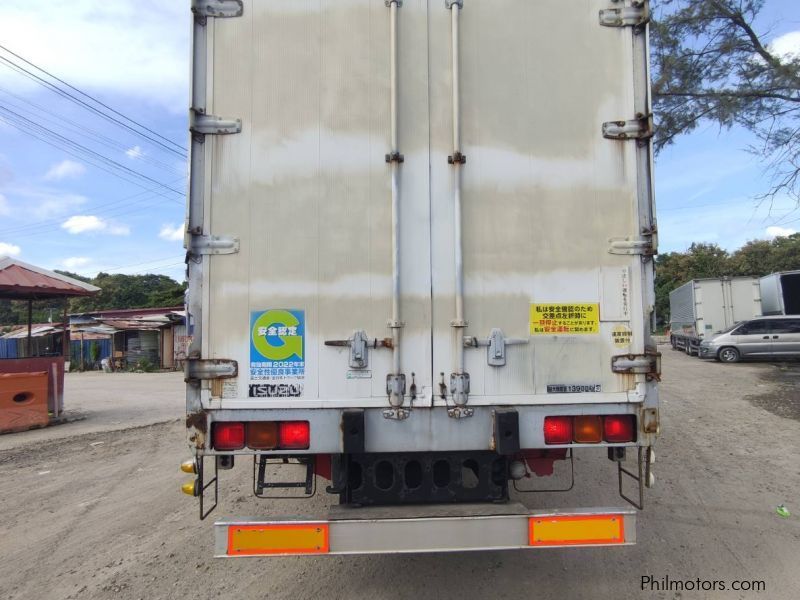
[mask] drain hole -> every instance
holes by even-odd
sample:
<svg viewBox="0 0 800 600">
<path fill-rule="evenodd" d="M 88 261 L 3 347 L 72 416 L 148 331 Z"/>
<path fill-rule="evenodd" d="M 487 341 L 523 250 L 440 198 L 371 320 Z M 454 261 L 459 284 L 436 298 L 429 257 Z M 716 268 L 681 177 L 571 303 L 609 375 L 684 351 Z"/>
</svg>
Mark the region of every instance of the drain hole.
<svg viewBox="0 0 800 600">
<path fill-rule="evenodd" d="M 382 490 L 388 490 L 393 486 L 394 480 L 394 470 L 392 465 L 387 461 L 382 461 L 377 464 L 375 470 L 375 483 L 378 488 Z"/>
<path fill-rule="evenodd" d="M 20 392 L 13 396 L 13 401 L 16 403 L 23 403 L 28 401 L 32 399 L 32 394 L 28 392 Z"/>
<path fill-rule="evenodd" d="M 417 461 L 410 461 L 405 466 L 405 485 L 410 489 L 414 489 L 419 488 L 422 483 L 422 469 L 421 464 Z"/>
<path fill-rule="evenodd" d="M 450 466 L 448 462 L 444 460 L 437 460 L 433 466 L 433 475 L 434 485 L 440 488 L 447 487 L 450 482 Z"/>
<path fill-rule="evenodd" d="M 477 462 L 472 459 L 468 459 L 463 462 L 461 472 L 462 482 L 462 486 L 467 489 L 473 489 L 477 487 L 479 482 L 479 468 Z"/>
<path fill-rule="evenodd" d="M 348 469 L 348 487 L 351 489 L 357 489 L 361 488 L 363 483 L 362 468 L 360 464 L 356 462 L 352 462 Z"/>
</svg>

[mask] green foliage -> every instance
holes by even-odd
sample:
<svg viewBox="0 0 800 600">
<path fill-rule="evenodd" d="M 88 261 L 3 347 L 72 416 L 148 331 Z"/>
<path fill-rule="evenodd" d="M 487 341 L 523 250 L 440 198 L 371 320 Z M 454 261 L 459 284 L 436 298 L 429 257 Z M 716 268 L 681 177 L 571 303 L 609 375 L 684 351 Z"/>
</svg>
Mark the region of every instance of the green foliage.
<svg viewBox="0 0 800 600">
<path fill-rule="evenodd" d="M 692 131 L 705 122 L 715 123 L 724 128 L 741 126 L 755 134 L 759 142 L 750 151 L 763 159 L 773 178 L 772 186 L 764 195 L 787 194 L 800 201 L 800 57 L 777 55 L 755 25 L 765 0 L 656 0 L 652 34 L 653 97 L 657 123 L 656 151 L 672 143 L 678 135 Z"/>
<path fill-rule="evenodd" d="M 674 289 L 692 279 L 727 276 L 761 276 L 780 271 L 800 270 L 800 233 L 789 236 L 777 238 L 771 241 L 763 240 L 750 241 L 731 254 L 715 244 L 695 243 L 685 252 L 672 252 L 659 255 L 656 260 L 656 312 L 659 323 L 663 324 L 669 322 L 669 293 Z"/>
<path fill-rule="evenodd" d="M 97 363 L 100 359 L 100 345 L 94 340 L 90 342 L 89 351 L 90 359 L 92 363 Z"/>
<path fill-rule="evenodd" d="M 92 312 L 100 310 L 180 306 L 184 303 L 185 283 L 179 283 L 168 276 L 155 274 L 133 275 L 99 273 L 95 278 L 91 279 L 63 271 L 55 271 L 61 274 L 86 282 L 101 288 L 101 292 L 93 296 L 72 298 L 68 302 L 68 313 Z M 18 301 L 0 300 L 0 325 L 18 325 L 27 323 L 27 301 Z M 33 322 L 38 323 L 47 323 L 51 316 L 54 322 L 59 322 L 63 319 L 64 299 L 37 301 L 33 303 Z"/>
</svg>

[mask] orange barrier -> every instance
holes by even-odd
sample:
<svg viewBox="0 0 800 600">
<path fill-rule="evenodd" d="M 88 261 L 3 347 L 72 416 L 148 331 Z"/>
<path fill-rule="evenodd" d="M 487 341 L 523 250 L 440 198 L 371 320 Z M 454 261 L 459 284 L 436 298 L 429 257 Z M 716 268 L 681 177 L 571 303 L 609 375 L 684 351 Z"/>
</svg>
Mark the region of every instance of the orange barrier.
<svg viewBox="0 0 800 600">
<path fill-rule="evenodd" d="M 48 372 L 36 372 L 32 373 L 0 373 L 0 433 L 21 431 L 37 427 L 42 427 L 48 425 Z"/>
</svg>

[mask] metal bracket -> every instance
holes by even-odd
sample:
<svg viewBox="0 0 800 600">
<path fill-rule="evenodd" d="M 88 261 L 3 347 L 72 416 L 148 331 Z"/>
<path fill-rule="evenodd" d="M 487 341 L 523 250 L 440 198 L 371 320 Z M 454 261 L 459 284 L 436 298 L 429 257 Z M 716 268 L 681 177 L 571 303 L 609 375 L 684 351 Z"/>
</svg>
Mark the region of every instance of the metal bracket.
<svg viewBox="0 0 800 600">
<path fill-rule="evenodd" d="M 529 343 L 528 339 L 506 338 L 501 329 L 493 328 L 490 333 L 489 337 L 485 340 L 481 340 L 475 337 L 464 337 L 464 347 L 479 347 L 483 346 L 487 347 L 487 364 L 491 366 L 504 366 L 506 363 L 506 346 L 511 345 L 520 345 Z"/>
<path fill-rule="evenodd" d="M 472 408 L 467 408 L 467 404 L 470 391 L 470 378 L 468 373 L 452 373 L 450 379 L 450 390 L 455 406 L 448 409 L 448 416 L 455 418 L 465 418 L 473 416 L 474 412 Z"/>
<path fill-rule="evenodd" d="M 463 0 L 445 0 L 445 6 L 447 9 L 451 9 L 454 5 L 458 6 L 459 9 L 463 9 Z"/>
<path fill-rule="evenodd" d="M 211 359 L 189 358 L 185 361 L 185 380 L 200 380 L 223 379 L 234 378 L 238 376 L 238 365 L 237 361 L 228 359 Z"/>
<path fill-rule="evenodd" d="M 623 238 L 609 238 L 609 253 L 620 255 L 635 255 L 652 256 L 657 253 L 652 239 L 644 238 L 625 237 Z"/>
<path fill-rule="evenodd" d="M 238 253 L 240 248 L 240 243 L 238 238 L 225 237 L 219 236 L 204 236 L 192 235 L 189 250 L 190 254 L 197 255 L 218 255 Z"/>
<path fill-rule="evenodd" d="M 638 31 L 651 21 L 649 3 L 647 0 L 639 0 L 631 3 L 631 5 L 618 8 L 604 9 L 599 11 L 599 20 L 601 26 L 612 27 L 633 27 Z"/>
<path fill-rule="evenodd" d="M 390 408 L 384 410 L 383 413 L 384 418 L 398 420 L 404 420 L 410 416 L 410 410 L 403 407 L 404 398 L 406 391 L 406 379 L 405 374 L 388 374 L 386 378 L 386 391 L 389 398 Z"/>
<path fill-rule="evenodd" d="M 403 0 L 385 0 L 385 5 L 386 7 L 390 7 L 392 3 L 396 4 L 398 8 L 402 7 Z"/>
<path fill-rule="evenodd" d="M 350 353 L 349 366 L 354 369 L 365 369 L 368 365 L 368 351 L 370 347 L 374 349 L 381 348 L 392 348 L 393 344 L 391 338 L 377 339 L 369 338 L 364 330 L 357 330 L 350 338 L 342 340 L 325 340 L 324 345 L 334 347 L 350 347 Z"/>
<path fill-rule="evenodd" d="M 466 164 L 466 156 L 460 152 L 456 151 L 453 155 L 448 156 L 448 164 Z"/>
<path fill-rule="evenodd" d="M 241 119 L 224 118 L 212 115 L 208 115 L 197 109 L 192 108 L 190 112 L 190 132 L 201 135 L 220 135 L 241 133 L 242 128 L 242 123 Z"/>
<path fill-rule="evenodd" d="M 660 425 L 658 409 L 656 408 L 645 408 L 642 412 L 642 427 L 644 432 L 650 434 L 660 434 Z"/>
<path fill-rule="evenodd" d="M 656 381 L 660 381 L 661 375 L 661 352 L 649 351 L 644 354 L 633 354 L 613 356 L 611 360 L 611 368 L 614 373 L 623 374 L 643 374 Z"/>
<path fill-rule="evenodd" d="M 654 136 L 654 122 L 652 113 L 646 115 L 638 112 L 634 119 L 604 122 L 602 126 L 602 133 L 605 138 L 617 140 L 648 140 Z"/>
<path fill-rule="evenodd" d="M 396 162 L 399 163 L 404 163 L 404 156 L 398 152 L 393 153 L 385 155 L 385 162 L 388 163 Z"/>
<path fill-rule="evenodd" d="M 206 18 L 210 17 L 219 18 L 240 17 L 243 13 L 243 0 L 192 0 L 191 12 L 200 18 Z"/>
</svg>

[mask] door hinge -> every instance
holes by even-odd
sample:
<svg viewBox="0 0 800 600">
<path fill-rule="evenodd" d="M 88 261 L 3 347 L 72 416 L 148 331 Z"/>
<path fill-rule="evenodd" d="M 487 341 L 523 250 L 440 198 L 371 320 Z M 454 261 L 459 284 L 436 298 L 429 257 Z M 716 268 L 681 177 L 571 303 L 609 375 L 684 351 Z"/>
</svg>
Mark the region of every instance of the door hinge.
<svg viewBox="0 0 800 600">
<path fill-rule="evenodd" d="M 602 126 L 602 133 L 605 138 L 617 140 L 648 140 L 654 136 L 654 129 L 653 114 L 646 114 L 638 113 L 633 120 L 626 120 L 604 122 Z"/>
<path fill-rule="evenodd" d="M 242 128 L 242 123 L 241 119 L 224 118 L 212 115 L 208 115 L 197 109 L 191 109 L 190 114 L 190 132 L 201 135 L 220 135 L 241 133 Z"/>
<path fill-rule="evenodd" d="M 646 0 L 638 0 L 633 2 L 628 6 L 600 10 L 599 15 L 600 25 L 608 27 L 634 27 L 635 30 L 641 30 L 651 19 L 650 15 L 649 2 Z"/>
<path fill-rule="evenodd" d="M 238 253 L 240 248 L 240 243 L 238 238 L 215 236 L 209 236 L 193 235 L 191 238 L 191 244 L 189 248 L 189 254 L 194 255 L 218 255 Z"/>
<path fill-rule="evenodd" d="M 185 363 L 185 381 L 200 380 L 225 379 L 234 378 L 238 376 L 238 361 L 226 359 L 212 359 L 188 358 Z"/>
<path fill-rule="evenodd" d="M 646 351 L 646 354 L 633 354 L 613 356 L 611 360 L 612 372 L 620 374 L 644 374 L 650 379 L 660 381 L 661 375 L 661 353 L 656 351 Z"/>
<path fill-rule="evenodd" d="M 643 230 L 640 237 L 621 237 L 609 238 L 609 253 L 620 255 L 641 255 L 645 257 L 651 257 L 657 255 L 657 231 L 655 227 L 650 227 L 652 228 Z"/>
<path fill-rule="evenodd" d="M 192 0 L 191 11 L 199 18 L 206 18 L 210 17 L 217 18 L 241 17 L 243 13 L 243 0 Z"/>
</svg>

